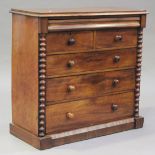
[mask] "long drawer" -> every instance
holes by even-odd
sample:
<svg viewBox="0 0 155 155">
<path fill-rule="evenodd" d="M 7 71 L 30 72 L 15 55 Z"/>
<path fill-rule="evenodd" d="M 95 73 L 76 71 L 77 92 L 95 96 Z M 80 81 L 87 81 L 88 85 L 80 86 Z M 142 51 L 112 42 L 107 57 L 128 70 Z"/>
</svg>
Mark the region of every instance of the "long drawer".
<svg viewBox="0 0 155 155">
<path fill-rule="evenodd" d="M 126 49 L 110 51 L 94 52 L 83 53 L 60 55 L 56 55 L 48 56 L 47 59 L 47 76 L 60 76 L 66 74 L 72 74 L 76 73 L 85 72 L 95 71 L 109 69 L 127 67 L 135 67 L 136 63 L 136 49 L 134 48 L 130 48 L 132 49 Z"/>
<path fill-rule="evenodd" d="M 133 69 L 127 69 L 129 70 L 124 70 L 109 72 L 103 72 L 91 74 L 74 76 L 67 77 L 55 78 L 47 79 L 46 88 L 47 86 L 46 92 L 46 96 L 47 104 L 52 104 L 57 102 L 75 100 L 83 98 L 85 98 L 97 96 L 101 96 L 106 93 L 134 89 L 135 85 L 135 70 Z"/>
<path fill-rule="evenodd" d="M 126 92 L 128 93 L 108 95 L 107 96 L 90 99 L 75 101 L 59 104 L 47 106 L 46 111 L 46 132 L 48 133 L 52 133 L 65 131 L 74 129 L 93 125 L 117 120 L 124 118 L 132 117 L 133 116 L 134 106 L 134 92 Z"/>
</svg>

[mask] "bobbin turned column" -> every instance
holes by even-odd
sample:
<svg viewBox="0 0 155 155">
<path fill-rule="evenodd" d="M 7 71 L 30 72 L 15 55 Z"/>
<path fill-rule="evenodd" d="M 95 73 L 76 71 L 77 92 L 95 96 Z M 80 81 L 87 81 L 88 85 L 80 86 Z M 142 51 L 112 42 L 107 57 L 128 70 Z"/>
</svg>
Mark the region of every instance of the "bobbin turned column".
<svg viewBox="0 0 155 155">
<path fill-rule="evenodd" d="M 143 126 L 144 118 L 139 116 L 139 108 L 140 92 L 140 85 L 141 73 L 142 57 L 142 52 L 143 36 L 143 28 L 139 28 L 138 31 L 138 36 L 137 51 L 137 56 L 136 71 L 136 78 L 135 93 L 135 109 L 134 113 L 135 119 L 135 128 L 141 128 Z"/>
<path fill-rule="evenodd" d="M 45 126 L 46 117 L 45 119 L 46 97 L 46 34 L 40 34 L 39 37 L 39 112 L 38 116 L 39 114 L 38 121 L 38 133 L 39 137 L 41 137 L 45 136 L 45 132 L 46 124 Z"/>
</svg>

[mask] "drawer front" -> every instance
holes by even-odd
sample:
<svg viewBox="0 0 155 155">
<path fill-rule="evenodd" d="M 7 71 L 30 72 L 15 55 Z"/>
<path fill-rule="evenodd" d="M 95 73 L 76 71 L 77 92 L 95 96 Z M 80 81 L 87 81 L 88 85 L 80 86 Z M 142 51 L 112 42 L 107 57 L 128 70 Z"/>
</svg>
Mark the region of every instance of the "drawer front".
<svg viewBox="0 0 155 155">
<path fill-rule="evenodd" d="M 111 51 L 102 52 L 98 52 L 80 53 L 76 54 L 58 55 L 48 56 L 47 59 L 47 76 L 58 76 L 67 74 L 71 74 L 83 72 L 87 72 L 100 70 L 116 68 L 127 67 L 134 67 L 136 64 L 136 49 L 134 48 L 132 49 L 127 49 Z"/>
<path fill-rule="evenodd" d="M 134 106 L 134 93 L 132 92 L 127 92 L 129 93 L 118 94 L 101 97 L 97 98 L 82 100 L 70 102 L 59 104 L 48 106 L 47 105 L 46 114 L 46 129 L 47 133 L 49 133 L 60 132 L 78 128 L 84 127 L 107 122 L 117 120 L 124 118 L 132 117 L 133 116 Z"/>
<path fill-rule="evenodd" d="M 133 69 L 128 69 L 130 70 L 125 70 L 109 72 L 96 73 L 92 74 L 75 76 L 65 77 L 59 78 L 47 79 L 47 83 L 46 88 L 47 86 L 46 93 L 46 97 L 48 104 L 50 104 L 62 101 L 74 100 L 78 99 L 91 97 L 96 96 L 100 96 L 106 93 L 119 91 L 133 89 L 135 86 L 135 70 Z"/>
<path fill-rule="evenodd" d="M 95 42 L 96 48 L 119 48 L 132 47 L 136 47 L 137 45 L 137 29 L 116 29 L 112 30 L 110 29 L 108 30 L 96 31 L 96 38 Z"/>
<path fill-rule="evenodd" d="M 62 32 L 48 33 L 47 36 L 47 53 L 58 52 L 63 52 L 74 51 L 85 50 L 92 49 L 93 47 L 93 31 L 76 31 L 72 32 Z"/>
</svg>

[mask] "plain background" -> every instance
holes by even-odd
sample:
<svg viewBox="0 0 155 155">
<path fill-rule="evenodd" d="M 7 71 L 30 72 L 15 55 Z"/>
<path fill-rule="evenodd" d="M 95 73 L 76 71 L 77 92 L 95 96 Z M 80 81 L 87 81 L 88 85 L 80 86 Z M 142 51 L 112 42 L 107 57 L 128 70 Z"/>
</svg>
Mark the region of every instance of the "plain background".
<svg viewBox="0 0 155 155">
<path fill-rule="evenodd" d="M 28 155 L 35 154 L 52 154 L 56 155 L 65 154 L 69 155 L 72 154 L 87 154 L 91 155 L 98 154 L 98 155 L 103 154 L 110 155 L 114 154 L 139 155 L 155 155 L 155 103 L 154 105 L 155 97 L 155 82 L 154 78 L 155 72 L 155 50 L 154 52 L 155 41 L 154 37 L 155 31 L 155 4 L 154 0 L 87 0 L 0 0 L 0 106 L 0 154 L 30 154 Z M 9 14 L 9 8 L 18 8 L 20 7 L 31 8 L 61 8 L 96 7 L 120 7 L 142 9 L 146 9 L 149 13 L 147 21 L 147 29 L 144 30 L 143 67 L 142 74 L 141 90 L 141 94 L 140 111 L 141 115 L 145 117 L 145 121 L 144 128 L 136 130 L 132 130 L 125 132 L 111 135 L 75 143 L 58 147 L 43 151 L 39 151 L 27 144 L 9 134 L 9 124 L 11 121 L 11 14 Z"/>
</svg>

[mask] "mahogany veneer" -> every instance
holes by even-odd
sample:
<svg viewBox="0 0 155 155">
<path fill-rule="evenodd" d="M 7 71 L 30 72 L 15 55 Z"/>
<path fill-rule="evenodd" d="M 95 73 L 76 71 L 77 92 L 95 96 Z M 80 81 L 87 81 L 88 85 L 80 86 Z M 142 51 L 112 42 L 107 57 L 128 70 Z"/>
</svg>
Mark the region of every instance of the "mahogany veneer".
<svg viewBox="0 0 155 155">
<path fill-rule="evenodd" d="M 12 28 L 13 32 L 12 37 L 12 124 L 10 124 L 10 133 L 39 149 L 45 149 L 73 142 L 127 130 L 141 128 L 143 125 L 144 118 L 139 116 L 140 77 L 141 75 L 142 45 L 143 29 L 146 24 L 146 11 L 121 9 L 87 9 L 79 10 L 75 9 L 63 11 L 64 10 L 31 10 L 11 9 L 13 21 Z"/>
</svg>

